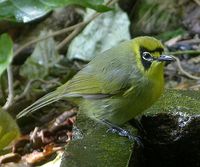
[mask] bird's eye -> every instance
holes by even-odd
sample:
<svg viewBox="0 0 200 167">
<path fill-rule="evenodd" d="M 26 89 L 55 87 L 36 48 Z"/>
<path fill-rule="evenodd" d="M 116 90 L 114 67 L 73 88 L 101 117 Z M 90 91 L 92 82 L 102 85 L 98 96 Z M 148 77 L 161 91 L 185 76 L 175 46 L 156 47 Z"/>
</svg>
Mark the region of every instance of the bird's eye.
<svg viewBox="0 0 200 167">
<path fill-rule="evenodd" d="M 142 58 L 147 61 L 153 61 L 153 59 L 152 55 L 148 52 L 143 52 L 142 54 Z"/>
</svg>

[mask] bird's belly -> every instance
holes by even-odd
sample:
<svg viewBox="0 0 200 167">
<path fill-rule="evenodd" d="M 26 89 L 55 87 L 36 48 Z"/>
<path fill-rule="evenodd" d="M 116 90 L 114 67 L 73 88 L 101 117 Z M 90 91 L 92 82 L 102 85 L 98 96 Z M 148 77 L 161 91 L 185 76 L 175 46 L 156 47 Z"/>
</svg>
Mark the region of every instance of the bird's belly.
<svg viewBox="0 0 200 167">
<path fill-rule="evenodd" d="M 94 119 L 99 120 L 105 119 L 109 121 L 114 124 L 120 125 L 130 120 L 139 114 L 140 114 L 145 110 L 151 106 L 158 98 L 161 94 L 162 90 L 156 95 L 152 93 L 153 89 L 146 89 L 145 91 L 141 92 L 136 97 L 134 93 L 134 96 L 124 97 L 116 98 L 118 97 L 105 99 L 87 100 L 87 99 L 83 101 L 80 107 L 81 111 L 82 109 L 86 115 Z"/>
<path fill-rule="evenodd" d="M 128 121 L 133 118 L 137 115 L 144 111 L 146 108 L 144 104 L 142 105 L 135 101 L 131 99 L 106 99 L 102 100 L 85 100 L 82 104 L 80 109 L 83 110 L 86 115 L 92 118 L 97 120 L 101 120 L 105 119 L 109 121 L 114 124 L 120 125 Z"/>
</svg>

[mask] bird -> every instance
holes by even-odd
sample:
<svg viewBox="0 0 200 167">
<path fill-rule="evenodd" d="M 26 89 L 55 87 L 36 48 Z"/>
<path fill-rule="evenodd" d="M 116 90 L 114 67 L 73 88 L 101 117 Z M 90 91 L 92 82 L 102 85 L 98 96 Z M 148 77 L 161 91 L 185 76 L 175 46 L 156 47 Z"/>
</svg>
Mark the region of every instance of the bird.
<svg viewBox="0 0 200 167">
<path fill-rule="evenodd" d="M 130 40 L 124 41 L 110 49 L 98 54 L 82 69 L 68 81 L 53 91 L 42 97 L 31 105 L 20 112 L 17 116 L 18 119 L 60 99 L 67 99 L 76 103 L 80 107 L 78 112 L 82 112 L 91 119 L 116 127 L 120 126 L 132 119 L 141 114 L 158 100 L 164 90 L 164 66 L 166 62 L 168 63 L 175 60 L 170 56 L 163 54 L 164 50 L 163 44 L 156 38 L 148 36 L 139 36 Z"/>
</svg>

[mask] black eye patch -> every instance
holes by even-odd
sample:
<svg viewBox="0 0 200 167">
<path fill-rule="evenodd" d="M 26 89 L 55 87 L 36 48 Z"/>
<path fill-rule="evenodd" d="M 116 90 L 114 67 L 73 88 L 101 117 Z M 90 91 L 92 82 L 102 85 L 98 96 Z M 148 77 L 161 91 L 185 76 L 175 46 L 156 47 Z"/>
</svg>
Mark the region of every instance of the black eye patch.
<svg viewBox="0 0 200 167">
<path fill-rule="evenodd" d="M 152 63 L 155 59 L 151 54 L 151 53 L 158 52 L 161 54 L 163 52 L 163 48 L 157 48 L 153 50 L 148 50 L 147 48 L 141 47 L 140 49 L 141 61 L 143 65 L 145 70 L 148 70 L 150 67 Z"/>
<path fill-rule="evenodd" d="M 153 58 L 151 54 L 147 49 L 143 48 L 140 49 L 141 61 L 145 70 L 148 70 L 150 67 L 152 63 L 153 59 Z"/>
<path fill-rule="evenodd" d="M 148 70 L 150 67 L 153 61 L 153 58 L 149 52 L 144 52 L 142 53 L 141 54 L 141 60 L 145 70 Z"/>
</svg>

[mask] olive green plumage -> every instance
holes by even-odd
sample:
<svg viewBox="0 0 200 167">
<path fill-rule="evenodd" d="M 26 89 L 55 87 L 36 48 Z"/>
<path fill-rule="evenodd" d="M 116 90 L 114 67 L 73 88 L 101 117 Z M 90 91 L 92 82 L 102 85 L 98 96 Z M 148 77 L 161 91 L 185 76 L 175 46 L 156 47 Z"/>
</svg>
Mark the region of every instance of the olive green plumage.
<svg viewBox="0 0 200 167">
<path fill-rule="evenodd" d="M 97 55 L 88 65 L 76 74 L 73 78 L 63 85 L 59 87 L 53 92 L 46 95 L 18 114 L 18 118 L 34 111 L 53 102 L 63 98 L 68 98 L 77 102 L 80 107 L 80 112 L 84 112 L 88 116 L 97 120 L 102 120 L 104 119 L 119 125 L 124 123 L 141 113 L 155 102 L 160 96 L 163 91 L 164 85 L 163 73 L 164 61 L 171 61 L 172 59 L 168 56 L 160 56 L 164 46 L 157 40 L 154 38 L 145 36 L 143 37 L 139 37 L 132 40 L 123 42 L 117 46 Z"/>
</svg>

